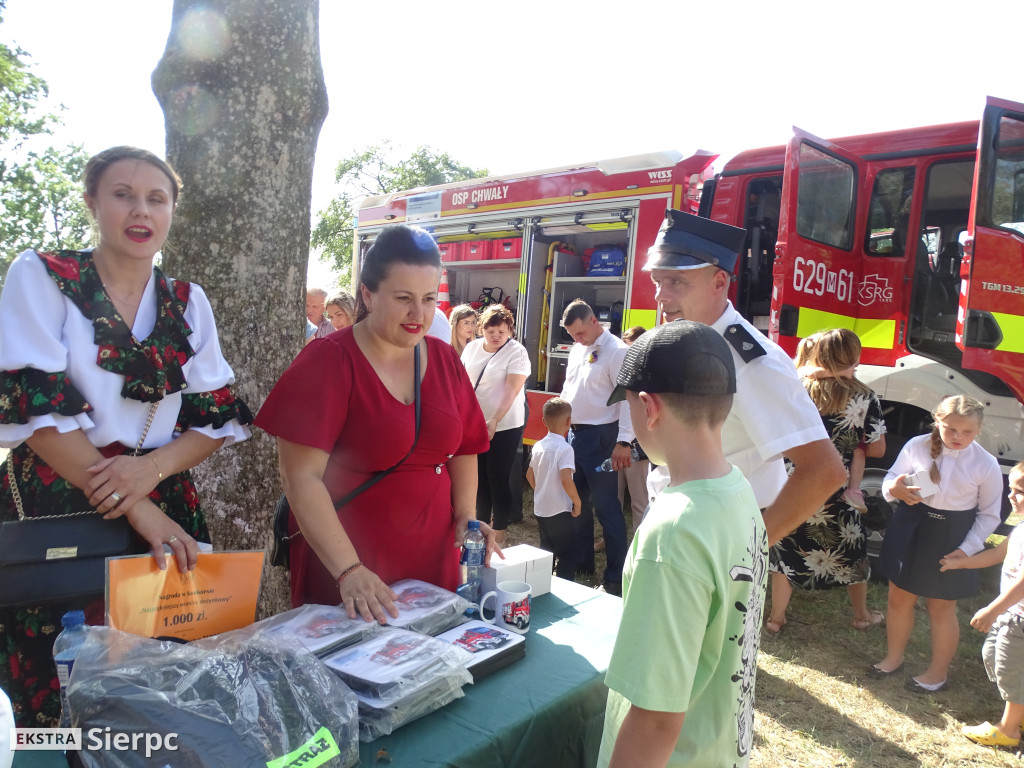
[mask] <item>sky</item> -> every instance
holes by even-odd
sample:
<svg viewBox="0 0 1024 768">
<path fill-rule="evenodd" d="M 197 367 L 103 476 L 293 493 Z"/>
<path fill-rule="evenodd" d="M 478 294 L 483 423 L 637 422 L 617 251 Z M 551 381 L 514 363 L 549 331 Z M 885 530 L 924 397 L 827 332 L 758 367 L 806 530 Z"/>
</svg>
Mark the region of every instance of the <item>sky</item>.
<svg viewBox="0 0 1024 768">
<path fill-rule="evenodd" d="M 334 167 L 348 155 L 388 138 L 406 155 L 422 144 L 448 153 L 464 164 L 500 175 L 675 148 L 687 156 L 700 148 L 722 154 L 715 168 L 742 150 L 786 143 L 794 126 L 826 138 L 979 118 L 987 95 L 1024 102 L 1024 55 L 1020 54 L 1021 0 L 978 0 L 959 6 L 895 0 L 863 0 L 847 3 L 794 0 L 657 1 L 567 0 L 415 0 L 320 0 L 320 41 L 330 112 L 320 134 L 313 180 L 313 217 L 334 195 Z M 164 153 L 163 117 L 149 80 L 167 44 L 173 0 L 7 0 L 0 40 L 30 53 L 34 72 L 48 81 L 52 105 L 64 104 L 64 124 L 50 144 L 82 143 L 89 154 L 117 144 L 133 144 Z"/>
</svg>

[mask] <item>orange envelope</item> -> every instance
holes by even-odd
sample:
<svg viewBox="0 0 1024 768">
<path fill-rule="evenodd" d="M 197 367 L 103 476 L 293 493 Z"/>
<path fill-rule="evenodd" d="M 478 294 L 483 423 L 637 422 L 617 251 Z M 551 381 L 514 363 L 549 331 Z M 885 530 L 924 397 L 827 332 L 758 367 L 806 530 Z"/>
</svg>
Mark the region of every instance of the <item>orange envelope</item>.
<svg viewBox="0 0 1024 768">
<path fill-rule="evenodd" d="M 231 551 L 199 554 L 196 569 L 183 575 L 178 569 L 175 558 L 167 556 L 167 570 L 161 571 L 150 554 L 107 559 L 106 622 L 108 626 L 145 637 L 170 637 L 191 641 L 249 625 L 255 620 L 264 556 L 264 551 Z"/>
</svg>

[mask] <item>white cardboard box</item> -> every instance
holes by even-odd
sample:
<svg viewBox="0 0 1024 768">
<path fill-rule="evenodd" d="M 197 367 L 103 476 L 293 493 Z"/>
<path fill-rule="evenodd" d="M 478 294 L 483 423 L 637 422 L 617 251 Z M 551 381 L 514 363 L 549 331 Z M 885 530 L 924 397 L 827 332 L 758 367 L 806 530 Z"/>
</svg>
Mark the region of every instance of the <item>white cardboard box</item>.
<svg viewBox="0 0 1024 768">
<path fill-rule="evenodd" d="M 485 568 L 484 571 L 481 596 L 496 589 L 496 584 L 505 581 L 524 581 L 531 586 L 533 598 L 550 592 L 553 567 L 553 553 L 527 544 L 520 544 L 503 549 L 504 561 L 496 555 L 491 556 L 491 567 Z"/>
</svg>

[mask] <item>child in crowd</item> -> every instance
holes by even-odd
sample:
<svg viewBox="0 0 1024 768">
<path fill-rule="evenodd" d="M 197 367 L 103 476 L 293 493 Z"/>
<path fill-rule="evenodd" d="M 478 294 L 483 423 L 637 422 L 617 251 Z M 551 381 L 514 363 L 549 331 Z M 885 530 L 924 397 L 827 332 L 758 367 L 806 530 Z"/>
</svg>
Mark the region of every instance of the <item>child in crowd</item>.
<svg viewBox="0 0 1024 768">
<path fill-rule="evenodd" d="M 654 499 L 632 543 L 623 574 L 623 611 L 606 678 L 609 692 L 598 766 L 633 765 L 641 755 L 649 766 L 696 766 L 732 768 L 750 763 L 756 664 L 767 570 L 767 534 L 751 487 L 740 471 L 725 459 L 720 435 L 737 387 L 732 351 L 718 332 L 699 323 L 677 319 L 646 333 L 627 350 L 609 405 L 626 398 L 637 439 L 652 461 L 668 469 L 670 484 Z"/>
<path fill-rule="evenodd" d="M 849 467 L 849 477 L 847 488 L 843 494 L 843 500 L 863 515 L 868 512 L 861 487 L 866 463 L 866 447 L 862 442 L 853 452 Z M 794 361 L 799 375 L 802 379 L 819 379 L 832 375 L 819 362 L 815 353 L 815 347 L 823 334 L 817 333 L 803 339 L 798 345 Z M 860 362 L 838 373 L 845 378 L 856 379 L 856 370 Z"/>
<path fill-rule="evenodd" d="M 977 554 L 1000 521 L 1002 475 L 997 460 L 974 441 L 982 426 L 984 408 L 979 402 L 963 395 L 946 396 L 933 411 L 934 426 L 930 434 L 908 440 L 883 482 L 884 498 L 900 501 L 890 521 L 879 557 L 879 571 L 889 580 L 886 657 L 867 670 L 872 677 L 890 676 L 903 668 L 905 649 L 914 624 L 914 609 L 919 595 L 926 598 L 931 631 L 931 662 L 921 675 L 908 678 L 904 687 L 918 694 L 948 689 L 947 673 L 959 641 L 960 632 L 956 612 L 956 600 L 977 594 L 980 582 L 976 570 L 940 569 L 941 562 Z"/>
<path fill-rule="evenodd" d="M 977 611 L 971 621 L 972 627 L 987 634 L 982 653 L 989 680 L 995 682 L 1005 703 L 1002 718 L 995 724 L 985 722 L 976 726 L 963 726 L 962 733 L 969 739 L 981 745 L 1015 747 L 1020 742 L 1020 729 L 1024 715 L 1024 526 L 1018 524 L 999 546 L 968 557 L 942 559 L 940 570 L 985 568 L 1003 562 L 1000 595 L 985 607 Z M 1024 462 L 1019 462 L 1009 473 L 1009 498 L 1014 515 L 1024 514 Z"/>
<path fill-rule="evenodd" d="M 581 515 L 581 501 L 573 479 L 575 464 L 574 450 L 564 437 L 570 428 L 572 410 L 570 402 L 557 397 L 549 400 L 543 405 L 542 420 L 548 430 L 547 435 L 533 446 L 526 478 L 534 492 L 534 514 L 538 523 L 541 547 L 553 553 L 556 561 L 555 573 L 560 578 L 574 580 L 576 566 L 573 518 Z"/>
</svg>

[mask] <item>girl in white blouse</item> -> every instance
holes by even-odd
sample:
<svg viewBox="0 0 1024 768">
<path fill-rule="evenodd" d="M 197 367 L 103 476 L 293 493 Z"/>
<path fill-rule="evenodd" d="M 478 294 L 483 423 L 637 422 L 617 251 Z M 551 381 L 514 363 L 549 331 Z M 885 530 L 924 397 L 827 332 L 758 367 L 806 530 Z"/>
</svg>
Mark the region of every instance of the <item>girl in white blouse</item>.
<svg viewBox="0 0 1024 768">
<path fill-rule="evenodd" d="M 903 668 L 905 650 L 914 622 L 914 608 L 919 595 L 926 598 L 931 630 L 931 661 L 924 673 L 906 680 L 907 689 L 920 694 L 947 689 L 947 672 L 960 639 L 955 600 L 976 594 L 979 587 L 977 570 L 939 571 L 942 558 L 961 558 L 978 553 L 1000 522 L 1002 477 L 997 460 L 974 441 L 982 426 L 983 405 L 967 396 L 955 395 L 944 398 L 933 412 L 935 423 L 931 433 L 908 441 L 885 478 L 882 491 L 887 500 L 900 502 L 890 522 L 879 558 L 879 571 L 889 579 L 887 626 L 888 653 L 868 671 L 875 678 L 896 673 Z"/>
</svg>

